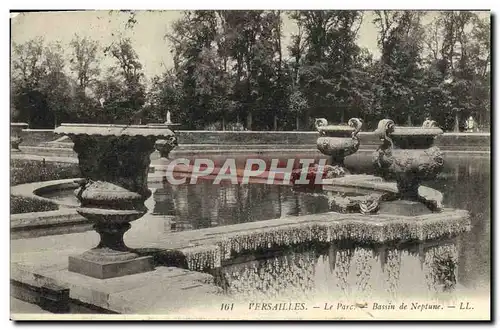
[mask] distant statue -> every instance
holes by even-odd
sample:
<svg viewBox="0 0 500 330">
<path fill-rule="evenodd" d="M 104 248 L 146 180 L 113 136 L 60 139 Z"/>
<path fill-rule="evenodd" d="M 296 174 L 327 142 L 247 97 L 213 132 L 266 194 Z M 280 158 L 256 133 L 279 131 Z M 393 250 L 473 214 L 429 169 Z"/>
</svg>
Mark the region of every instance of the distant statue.
<svg viewBox="0 0 500 330">
<path fill-rule="evenodd" d="M 437 121 L 432 120 L 428 117 L 426 117 L 425 121 L 423 123 L 422 128 L 429 128 L 436 127 L 438 126 L 436 122 Z"/>
<path fill-rule="evenodd" d="M 164 124 L 172 124 L 171 119 L 171 115 L 170 111 L 167 111 L 166 118 L 166 123 Z"/>
<path fill-rule="evenodd" d="M 466 132 L 474 132 L 477 128 L 476 123 L 472 116 L 471 116 L 466 120 L 465 125 Z"/>
<path fill-rule="evenodd" d="M 104 98 L 100 98 L 99 100 L 101 107 L 105 107 L 104 106 L 105 99 Z"/>
</svg>

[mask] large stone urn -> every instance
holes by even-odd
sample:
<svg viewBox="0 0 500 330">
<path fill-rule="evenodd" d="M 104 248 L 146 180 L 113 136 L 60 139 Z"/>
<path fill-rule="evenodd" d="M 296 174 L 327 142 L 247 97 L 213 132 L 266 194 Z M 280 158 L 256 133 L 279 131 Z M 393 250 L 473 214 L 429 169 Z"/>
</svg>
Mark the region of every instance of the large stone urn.
<svg viewBox="0 0 500 330">
<path fill-rule="evenodd" d="M 403 200 L 428 203 L 419 196 L 419 187 L 422 181 L 431 180 L 435 179 L 438 173 L 442 170 L 444 162 L 442 153 L 439 148 L 433 146 L 435 138 L 444 132 L 434 125 L 426 125 L 426 127 L 397 127 L 392 120 L 384 119 L 380 121 L 375 133 L 382 141 L 381 145 L 374 154 L 374 158 L 373 162 L 376 170 L 386 180 L 395 179 L 397 183 L 398 193 L 399 198 Z M 426 206 L 430 208 L 439 208 L 436 204 L 432 207 L 432 203 Z"/>
<path fill-rule="evenodd" d="M 348 125 L 328 125 L 327 120 L 322 118 L 316 120 L 316 128 L 321 136 L 317 140 L 317 147 L 320 152 L 326 155 L 330 156 L 327 164 L 333 166 L 338 166 L 344 169 L 344 158 L 349 155 L 354 154 L 359 148 L 360 142 L 358 136 L 357 136 L 362 126 L 362 120 L 357 118 L 352 118 L 348 121 Z"/>
<path fill-rule="evenodd" d="M 174 133 L 164 125 L 103 125 L 81 124 L 63 124 L 54 131 L 69 136 L 74 143 L 74 151 L 78 154 L 79 166 L 84 179 L 76 193 L 81 205 L 77 210 L 79 214 L 94 222 L 94 229 L 100 236 L 100 243 L 94 248 L 78 256 L 70 256 L 68 270 L 74 272 L 101 279 L 115 277 L 153 270 L 153 261 L 151 256 L 142 256 L 126 246 L 123 237 L 126 231 L 131 228 L 131 222 L 140 218 L 148 211 L 143 202 L 151 196 L 151 192 L 148 188 L 147 179 L 151 153 L 155 151 L 155 140 L 160 139 L 169 139 Z"/>
<path fill-rule="evenodd" d="M 27 128 L 29 124 L 25 123 L 10 123 L 10 131 L 11 135 L 10 139 L 11 145 L 11 151 L 14 152 L 20 152 L 19 146 L 23 140 L 22 139 L 20 135 L 23 129 Z"/>
</svg>

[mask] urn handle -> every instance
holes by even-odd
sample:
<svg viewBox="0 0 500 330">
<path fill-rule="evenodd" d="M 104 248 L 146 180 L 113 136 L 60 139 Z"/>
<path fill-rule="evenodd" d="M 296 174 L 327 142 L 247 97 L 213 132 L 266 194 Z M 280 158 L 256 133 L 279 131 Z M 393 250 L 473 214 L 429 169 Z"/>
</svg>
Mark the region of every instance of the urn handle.
<svg viewBox="0 0 500 330">
<path fill-rule="evenodd" d="M 328 121 L 324 118 L 316 118 L 315 121 L 315 128 L 319 131 L 321 126 L 326 126 L 328 125 Z"/>
<path fill-rule="evenodd" d="M 348 125 L 355 128 L 355 129 L 352 134 L 352 139 L 356 138 L 358 134 L 361 130 L 363 123 L 362 119 L 358 118 L 352 118 L 348 120 Z"/>
<path fill-rule="evenodd" d="M 380 120 L 377 128 L 375 131 L 376 135 L 380 137 L 380 139 L 385 139 L 394 132 L 395 126 L 395 124 L 393 120 L 387 119 L 383 119 L 381 120 Z"/>
<path fill-rule="evenodd" d="M 428 119 L 426 119 L 423 123 L 422 128 L 434 128 L 438 127 L 438 125 L 436 121 Z"/>
</svg>

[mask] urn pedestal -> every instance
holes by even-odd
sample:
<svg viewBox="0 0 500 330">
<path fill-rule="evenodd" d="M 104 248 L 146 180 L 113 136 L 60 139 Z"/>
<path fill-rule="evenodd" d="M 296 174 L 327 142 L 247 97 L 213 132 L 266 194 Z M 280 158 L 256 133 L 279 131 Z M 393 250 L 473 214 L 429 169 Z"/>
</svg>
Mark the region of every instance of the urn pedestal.
<svg viewBox="0 0 500 330">
<path fill-rule="evenodd" d="M 11 136 L 10 138 L 11 148 L 11 152 L 20 152 L 19 146 L 23 140 L 22 139 L 20 135 L 23 129 L 27 128 L 29 124 L 23 123 L 10 123 L 10 132 Z"/>
<path fill-rule="evenodd" d="M 78 155 L 80 171 L 84 179 L 81 183 L 81 187 L 75 192 L 81 205 L 76 211 L 84 217 L 94 222 L 94 229 L 100 236 L 100 242 L 96 247 L 78 256 L 70 256 L 68 270 L 101 279 L 121 276 L 153 270 L 153 261 L 151 256 L 143 256 L 126 246 L 123 239 L 125 232 L 131 228 L 131 222 L 140 218 L 148 211 L 143 202 L 152 195 L 147 186 L 147 179 L 151 153 L 155 151 L 155 141 L 160 138 L 169 139 L 174 133 L 164 125 L 145 126 L 141 125 L 103 125 L 63 124 L 54 131 L 69 136 L 74 143 L 74 150 Z"/>
<path fill-rule="evenodd" d="M 435 137 L 443 133 L 441 129 L 437 127 L 396 127 L 393 121 L 388 119 L 380 120 L 377 130 L 374 132 L 383 142 L 375 153 L 373 162 L 376 170 L 383 178 L 388 180 L 395 179 L 397 183 L 398 193 L 400 200 L 412 202 L 419 202 L 424 204 L 433 211 L 439 210 L 442 206 L 436 204 L 431 201 L 423 199 L 419 194 L 418 190 L 422 181 L 433 180 L 442 169 L 444 164 L 443 155 L 439 148 L 433 146 Z"/>
<path fill-rule="evenodd" d="M 348 125 L 328 125 L 326 119 L 322 118 L 316 120 L 316 128 L 321 136 L 317 140 L 317 148 L 322 153 L 329 156 L 327 163 L 329 165 L 339 167 L 344 170 L 343 172 L 347 173 L 344 166 L 344 158 L 349 155 L 354 154 L 359 148 L 360 143 L 357 135 L 361 129 L 362 125 L 362 121 L 357 118 L 351 118 L 348 123 Z"/>
</svg>

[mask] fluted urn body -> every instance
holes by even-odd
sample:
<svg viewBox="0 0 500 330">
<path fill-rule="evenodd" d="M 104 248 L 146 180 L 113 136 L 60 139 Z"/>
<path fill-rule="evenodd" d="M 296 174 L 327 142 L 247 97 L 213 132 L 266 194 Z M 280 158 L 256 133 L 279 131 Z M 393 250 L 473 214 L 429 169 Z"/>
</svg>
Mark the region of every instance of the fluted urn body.
<svg viewBox="0 0 500 330">
<path fill-rule="evenodd" d="M 316 120 L 316 128 L 321 136 L 317 140 L 317 148 L 322 153 L 329 156 L 329 165 L 344 167 L 344 158 L 349 155 L 354 154 L 359 148 L 360 142 L 357 136 L 362 126 L 362 121 L 357 118 L 351 118 L 348 123 L 348 125 L 328 125 L 326 119 L 321 118 Z"/>
<path fill-rule="evenodd" d="M 433 180 L 442 169 L 444 164 L 443 155 L 439 148 L 433 146 L 435 138 L 444 132 L 439 128 L 434 126 L 420 127 L 397 127 L 392 120 L 386 119 L 380 121 L 377 129 L 375 133 L 381 139 L 382 144 L 374 154 L 373 162 L 376 170 L 380 175 L 386 179 L 394 179 L 397 181 L 398 193 L 401 199 L 415 201 L 421 200 L 418 193 L 418 189 L 422 181 Z"/>
<path fill-rule="evenodd" d="M 174 133 L 164 125 L 145 126 L 141 125 L 107 125 L 63 124 L 54 131 L 69 136 L 74 143 L 74 150 L 78 155 L 81 174 L 84 179 L 76 193 L 81 205 L 77 212 L 94 223 L 94 228 L 101 238 L 98 246 L 77 257 L 70 257 L 69 270 L 99 278 L 115 277 L 152 269 L 152 261 L 150 257 L 141 257 L 126 246 L 123 240 L 124 233 L 131 228 L 130 222 L 138 219 L 148 212 L 143 202 L 152 195 L 147 184 L 147 179 L 151 153 L 155 150 L 155 140 L 170 138 Z"/>
<path fill-rule="evenodd" d="M 19 152 L 20 151 L 19 146 L 23 140 L 22 141 L 21 134 L 22 130 L 28 127 L 28 124 L 24 123 L 10 123 L 10 132 L 11 136 L 10 139 L 11 147 L 11 151 L 15 152 Z"/>
</svg>

